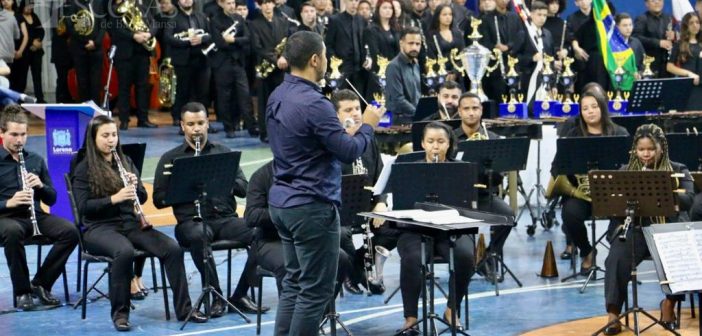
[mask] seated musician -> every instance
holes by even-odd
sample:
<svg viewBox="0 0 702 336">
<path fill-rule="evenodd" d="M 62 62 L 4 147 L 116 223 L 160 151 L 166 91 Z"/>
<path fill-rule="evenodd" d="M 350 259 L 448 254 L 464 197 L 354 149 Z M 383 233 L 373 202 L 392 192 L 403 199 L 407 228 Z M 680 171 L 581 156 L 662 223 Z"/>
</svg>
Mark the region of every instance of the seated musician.
<svg viewBox="0 0 702 336">
<path fill-rule="evenodd" d="M 594 256 L 585 225 L 585 221 L 592 215 L 592 208 L 589 198 L 589 186 L 585 196 L 578 196 L 563 195 L 562 206 L 562 216 L 563 228 L 569 244 L 563 254 L 573 254 L 573 245 L 579 249 L 581 260 L 580 274 L 587 275 L 591 268 Z M 580 113 L 576 120 L 577 123 L 564 134 L 565 137 L 617 136 L 629 136 L 628 130 L 612 122 L 608 109 L 606 96 L 594 89 L 584 92 L 580 98 Z M 581 183 L 587 184 L 586 176 L 567 176 L 569 183 L 575 188 L 579 188 Z M 579 189 L 584 190 L 585 186 Z"/>
<path fill-rule="evenodd" d="M 350 270 L 348 279 L 344 280 L 344 288 L 349 292 L 355 294 L 361 294 L 362 292 L 358 285 L 367 286 L 370 292 L 376 294 L 382 294 L 385 289 L 382 280 L 382 273 L 373 281 L 366 282 L 364 271 L 364 255 L 368 252 L 365 248 L 355 249 L 351 236 L 350 224 L 341 222 L 341 248 L 349 255 L 351 264 L 355 267 Z M 364 174 L 368 176 L 368 185 L 372 187 L 377 181 L 383 168 L 380 151 L 374 138 L 372 138 L 371 143 L 361 157 L 351 164 L 342 163 L 342 175 L 357 174 Z M 331 99 L 336 109 L 338 118 L 344 126 L 361 123 L 362 117 L 359 97 L 352 90 L 344 89 L 334 93 Z M 372 228 L 374 235 L 372 239 L 373 246 L 381 246 L 389 250 L 396 248 L 399 233 L 385 225 L 382 220 L 372 220 Z M 386 211 L 387 207 L 385 194 L 372 199 L 372 211 Z M 372 105 L 368 105 L 365 109 L 376 109 Z M 374 258 L 375 254 L 369 257 Z"/>
<path fill-rule="evenodd" d="M 135 212 L 135 200 L 142 204 L 146 201 L 147 195 L 132 161 L 121 152 L 117 127 L 113 120 L 105 116 L 98 116 L 90 121 L 84 146 L 86 158 L 77 165 L 74 175 L 75 182 L 73 186 L 78 210 L 87 229 L 84 235 L 85 248 L 90 252 L 113 258 L 110 274 L 110 284 L 109 293 L 111 305 L 111 315 L 114 326 L 118 331 L 126 331 L 132 329 L 129 322 L 130 304 L 130 284 L 133 274 L 132 264 L 135 247 L 154 254 L 165 267 L 174 298 L 174 306 L 178 320 L 185 320 L 192 309 L 188 289 L 183 258 L 183 251 L 177 243 L 166 235 L 156 229 L 140 230 L 140 221 Z M 189 319 L 194 322 L 201 323 L 207 322 L 207 317 L 197 310 Z M 112 151 L 114 147 L 125 171 L 122 173 Z"/>
<path fill-rule="evenodd" d="M 478 140 L 497 139 L 501 136 L 484 128 L 481 121 L 482 115 L 482 105 L 479 96 L 473 93 L 467 92 L 460 96 L 458 103 L 458 112 L 461 119 L 461 127 L 453 132 L 459 141 L 466 140 Z M 502 199 L 498 196 L 499 188 L 502 185 L 503 177 L 500 173 L 493 173 L 491 176 L 484 174 L 479 177 L 479 183 L 491 186 L 491 190 L 483 189 L 478 189 L 478 209 L 482 211 L 494 213 L 507 216 L 513 216 L 514 214 L 510 206 Z M 503 247 L 511 231 L 512 227 L 508 226 L 492 226 L 490 230 L 491 241 L 486 251 L 488 252 L 492 251 L 502 256 Z M 486 269 L 477 271 L 487 274 L 488 269 L 496 269 L 485 263 Z"/>
<path fill-rule="evenodd" d="M 279 294 L 282 293 L 282 281 L 286 274 L 286 268 L 281 239 L 268 211 L 268 201 L 270 188 L 273 183 L 273 161 L 270 161 L 252 174 L 248 187 L 246 198 L 246 206 L 244 217 L 246 224 L 251 228 L 256 228 L 256 233 L 252 247 L 252 252 L 256 254 L 257 264 L 264 269 L 274 273 Z M 341 287 L 341 283 L 347 276 L 347 271 L 350 267 L 349 256 L 340 248 L 339 259 L 339 265 L 337 273 L 337 284 L 335 288 L 335 295 Z"/>
<path fill-rule="evenodd" d="M 404 335 L 418 335 L 419 331 L 416 325 L 418 313 L 418 302 L 421 288 L 425 285 L 421 270 L 421 234 L 409 232 L 402 232 L 399 237 L 397 249 L 401 258 L 400 279 L 400 286 L 403 302 L 405 322 L 402 328 Z M 454 257 L 455 265 L 462 265 L 455 268 L 455 284 L 456 292 L 449 292 L 449 302 L 443 316 L 446 321 L 451 321 L 450 303 L 455 300 L 455 307 L 459 307 L 461 301 L 467 290 L 468 283 L 474 271 L 474 242 L 468 235 L 461 235 L 456 241 L 456 245 L 454 249 Z M 449 126 L 439 122 L 431 122 L 425 126 L 422 141 L 422 147 L 426 153 L 425 159 L 419 162 L 450 162 L 454 161 L 455 136 Z M 449 238 L 443 234 L 433 237 L 434 254 L 449 260 Z M 454 326 L 460 329 L 460 322 L 456 320 Z"/>
<path fill-rule="evenodd" d="M 57 305 L 61 303 L 50 293 L 54 283 L 61 274 L 68 258 L 78 243 L 78 232 L 74 225 L 62 218 L 45 213 L 40 206 L 40 201 L 50 206 L 56 202 L 56 191 L 53 186 L 46 164 L 39 154 L 27 151 L 24 147 L 27 141 L 28 119 L 21 107 L 13 104 L 5 107 L 0 115 L 0 138 L 3 142 L 0 151 L 0 237 L 10 272 L 13 293 L 17 298 L 17 309 L 30 310 L 36 308 L 33 298 L 35 295 L 43 305 Z M 33 235 L 33 225 L 30 212 L 32 203 L 34 207 L 34 217 L 41 235 L 53 241 L 53 246 L 38 271 L 30 282 L 24 246 L 24 242 Z M 19 156 L 20 150 L 23 154 L 24 164 L 27 173 L 25 179 L 21 179 L 21 162 Z"/>
<path fill-rule="evenodd" d="M 200 139 L 201 151 L 198 155 L 204 155 L 231 152 L 226 146 L 208 141 L 207 131 L 210 126 L 207 117 L 206 108 L 198 102 L 192 102 L 184 105 L 179 118 L 184 135 L 183 143 L 163 154 L 156 168 L 154 184 L 154 205 L 158 208 L 171 206 L 177 221 L 175 232 L 176 238 L 182 246 L 189 248 L 193 261 L 200 272 L 203 283 L 205 268 L 203 250 L 204 243 L 202 223 L 192 220 L 196 213 L 195 205 L 191 202 L 171 205 L 165 203 L 167 190 L 170 182 L 170 176 L 164 174 L 164 165 L 172 163 L 177 158 L 195 156 L 196 138 Z M 207 197 L 202 208 L 202 216 L 208 231 L 207 244 L 217 240 L 233 240 L 249 244 L 253 238 L 253 232 L 236 213 L 237 207 L 235 197 L 245 197 L 248 182 L 239 166 L 236 175 L 235 184 L 228 197 Z M 249 284 L 254 283 L 250 279 L 255 273 L 255 258 L 248 257 L 236 288 L 229 301 L 240 310 L 247 313 L 256 313 L 257 308 L 247 295 Z M 218 293 L 222 294 L 214 261 L 211 257 L 207 262 L 208 282 Z M 224 315 L 228 303 L 216 298 L 212 303 L 211 316 L 216 318 Z"/>
<path fill-rule="evenodd" d="M 645 170 L 668 171 L 672 173 L 682 173 L 685 177 L 675 178 L 675 189 L 685 189 L 676 193 L 679 210 L 678 214 L 672 218 L 648 218 L 634 217 L 632 224 L 646 226 L 657 224 L 688 221 L 687 212 L 690 208 L 694 194 L 693 180 L 685 164 L 670 161 L 669 156 L 667 139 L 661 128 L 653 124 L 647 124 L 639 127 L 635 133 L 628 165 L 622 167 L 622 170 L 637 171 Z M 631 277 L 632 256 L 630 239 L 634 239 L 636 252 L 635 263 L 639 263 L 650 254 L 642 230 L 633 226 L 626 232 L 626 242 L 615 238 L 610 240 L 611 244 L 609 254 L 605 262 L 605 298 L 606 308 L 610 322 L 617 320 L 622 305 L 627 296 L 627 285 Z M 661 321 L 672 330 L 676 327 L 674 309 L 676 302 L 682 298 L 670 295 L 660 302 L 661 316 Z M 610 224 L 610 237 L 619 235 L 624 218 L 613 218 Z M 621 332 L 621 323 L 616 323 L 605 330 L 605 335 L 615 335 Z"/>
<path fill-rule="evenodd" d="M 437 99 L 438 109 L 436 113 L 429 116 L 425 120 L 446 120 L 461 117 L 457 115 L 458 101 L 462 93 L 462 88 L 456 81 L 446 80 L 439 88 Z"/>
</svg>

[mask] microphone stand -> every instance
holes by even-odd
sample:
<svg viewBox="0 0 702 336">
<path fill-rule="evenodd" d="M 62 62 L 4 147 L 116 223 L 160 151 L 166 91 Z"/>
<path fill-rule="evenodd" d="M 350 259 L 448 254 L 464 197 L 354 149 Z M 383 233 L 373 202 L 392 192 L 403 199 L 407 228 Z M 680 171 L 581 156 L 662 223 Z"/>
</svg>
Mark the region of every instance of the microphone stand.
<svg viewBox="0 0 702 336">
<path fill-rule="evenodd" d="M 106 83 L 104 87 L 104 95 L 102 104 L 101 108 L 106 112 L 108 117 L 112 119 L 112 112 L 109 106 L 109 99 L 110 97 L 109 88 L 111 81 L 114 63 L 114 53 L 110 52 L 108 56 L 109 62 L 109 66 L 108 75 Z M 121 113 L 127 113 L 130 111 L 121 111 Z"/>
</svg>

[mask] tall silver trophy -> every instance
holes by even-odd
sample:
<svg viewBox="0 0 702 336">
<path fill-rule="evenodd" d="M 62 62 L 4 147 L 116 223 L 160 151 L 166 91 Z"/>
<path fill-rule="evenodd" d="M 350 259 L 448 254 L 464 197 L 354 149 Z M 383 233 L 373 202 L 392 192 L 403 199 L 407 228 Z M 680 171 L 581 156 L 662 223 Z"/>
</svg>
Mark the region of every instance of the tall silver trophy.
<svg viewBox="0 0 702 336">
<path fill-rule="evenodd" d="M 487 96 L 483 93 L 481 82 L 483 77 L 496 69 L 499 65 L 499 60 L 502 56 L 498 48 L 491 51 L 482 45 L 477 41 L 483 36 L 477 31 L 482 21 L 472 17 L 471 22 L 472 33 L 467 37 L 473 41 L 472 44 L 459 53 L 456 49 L 452 50 L 451 55 L 451 61 L 456 69 L 466 74 L 470 80 L 471 84 L 470 92 L 479 95 L 482 101 L 488 100 Z M 491 60 L 495 61 L 493 65 L 489 66 Z M 460 67 L 457 62 L 460 62 Z"/>
</svg>

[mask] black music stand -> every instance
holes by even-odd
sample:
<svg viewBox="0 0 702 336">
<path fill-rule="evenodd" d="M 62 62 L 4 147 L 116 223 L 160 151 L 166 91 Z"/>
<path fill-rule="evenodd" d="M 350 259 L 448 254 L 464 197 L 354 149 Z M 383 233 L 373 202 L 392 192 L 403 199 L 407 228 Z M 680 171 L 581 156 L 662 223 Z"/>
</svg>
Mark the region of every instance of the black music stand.
<svg viewBox="0 0 702 336">
<path fill-rule="evenodd" d="M 629 240 L 631 244 L 632 262 L 631 278 L 633 302 L 631 307 L 619 315 L 617 320 L 610 322 L 595 332 L 593 336 L 601 333 L 608 327 L 613 325 L 623 318 L 633 313 L 634 327 L 633 331 L 636 336 L 640 334 L 639 327 L 638 314 L 642 314 L 672 333 L 679 336 L 675 330 L 668 329 L 666 325 L 638 305 L 638 291 L 637 268 L 635 261 L 635 235 L 627 236 L 628 231 L 643 228 L 634 217 L 652 217 L 663 216 L 667 217 L 675 215 L 676 198 L 673 192 L 673 185 L 670 171 L 619 171 L 595 170 L 588 173 L 592 200 L 593 216 L 602 217 L 626 217 L 624 224 L 618 232 L 618 238 L 622 241 Z"/>
<path fill-rule="evenodd" d="M 498 174 L 511 171 L 518 171 L 526 169 L 526 164 L 528 156 L 530 144 L 530 139 L 525 137 L 519 137 L 517 138 L 493 139 L 478 141 L 465 141 L 459 142 L 457 151 L 462 154 L 462 160 L 468 162 L 473 162 L 478 164 L 481 175 L 487 175 L 488 184 L 487 189 L 490 195 L 490 202 L 492 202 L 493 178 L 493 174 Z M 496 295 L 499 295 L 498 280 L 498 266 L 500 271 L 500 278 L 503 278 L 505 273 L 508 273 L 521 288 L 522 284 L 519 280 L 504 262 L 503 257 L 498 251 L 491 251 L 489 256 L 480 261 L 477 267 L 479 269 L 485 265 L 491 259 L 495 268 L 488 267 L 488 272 L 491 273 L 493 282 L 495 286 Z"/>
<path fill-rule="evenodd" d="M 590 171 L 598 169 L 603 170 L 616 170 L 622 165 L 622 158 L 626 158 L 629 150 L 630 138 L 626 136 L 601 136 L 599 137 L 583 137 L 561 138 L 557 139 L 557 150 L 553 165 L 555 175 L 567 175 L 586 174 Z M 593 212 L 591 224 L 591 242 L 593 250 L 593 263 L 587 275 L 586 280 L 580 290 L 582 294 L 591 281 L 602 280 L 597 278 L 597 271 L 604 272 L 602 268 L 597 265 L 597 246 L 606 235 L 606 230 L 598 239 L 596 235 L 595 217 Z M 571 263 L 573 273 L 560 281 L 565 282 L 576 278 L 580 275 L 575 264 L 576 257 L 574 256 Z"/>
<path fill-rule="evenodd" d="M 194 222 L 203 222 L 203 216 L 201 208 L 208 198 L 219 196 L 229 196 L 234 185 L 237 171 L 242 152 L 229 152 L 216 154 L 178 158 L 172 162 L 171 175 L 167 189 L 165 204 L 170 205 L 194 202 L 196 211 L 193 217 Z M 204 245 L 203 243 L 204 269 L 202 291 L 179 330 L 183 330 L 188 323 L 191 316 L 204 304 L 206 315 L 210 316 L 210 294 L 217 297 L 226 302 L 229 308 L 241 316 L 248 324 L 251 320 L 227 300 L 222 294 L 217 292 L 209 283 L 208 268 L 212 255 L 210 243 L 207 239 L 207 232 L 206 223 L 202 223 Z"/>
<path fill-rule="evenodd" d="M 673 133 L 665 135 L 668 141 L 669 155 L 671 160 L 685 164 L 690 170 L 702 171 L 702 134 Z"/>
<path fill-rule="evenodd" d="M 440 210 L 451 206 L 465 208 L 477 208 L 477 195 L 474 186 L 477 180 L 477 167 L 476 163 L 458 162 L 449 162 L 445 163 L 408 163 L 394 164 L 390 177 L 390 184 L 393 195 L 393 210 L 414 209 L 418 200 L 431 203 Z M 426 336 L 429 325 L 435 330 L 435 320 L 440 321 L 451 329 L 453 336 L 458 332 L 468 335 L 462 331 L 458 331 L 454 328 L 450 328 L 450 324 L 434 312 L 434 286 L 433 259 L 429 267 L 426 258 L 426 244 L 432 237 L 422 234 L 421 245 L 422 271 L 423 279 L 430 279 L 429 308 L 427 312 L 427 300 L 426 285 L 422 288 L 423 317 L 410 326 L 407 330 L 421 323 Z M 450 254 L 453 255 L 453 245 L 457 236 L 452 236 L 450 244 Z M 456 180 L 465 183 L 465 188 L 455 188 Z M 449 271 L 453 272 L 452 261 L 449 261 Z M 456 307 L 452 307 L 452 314 L 456 314 Z M 458 321 L 454 315 L 452 321 Z M 455 291 L 455 282 L 452 287 Z M 415 181 L 408 184 L 407 181 Z M 406 331 L 402 330 L 398 334 Z"/>
<path fill-rule="evenodd" d="M 459 119 L 452 119 L 450 120 L 438 120 L 420 121 L 416 121 L 412 123 L 411 130 L 412 139 L 413 151 L 422 151 L 423 149 L 421 145 L 423 137 L 424 129 L 426 125 L 434 121 L 441 122 L 449 126 L 452 130 L 460 127 L 462 121 Z"/>
<path fill-rule="evenodd" d="M 693 78 L 665 78 L 663 79 L 639 80 L 634 83 L 628 103 L 628 112 L 655 112 L 666 113 L 671 110 L 684 111 L 686 107 L 693 85 Z"/>
</svg>

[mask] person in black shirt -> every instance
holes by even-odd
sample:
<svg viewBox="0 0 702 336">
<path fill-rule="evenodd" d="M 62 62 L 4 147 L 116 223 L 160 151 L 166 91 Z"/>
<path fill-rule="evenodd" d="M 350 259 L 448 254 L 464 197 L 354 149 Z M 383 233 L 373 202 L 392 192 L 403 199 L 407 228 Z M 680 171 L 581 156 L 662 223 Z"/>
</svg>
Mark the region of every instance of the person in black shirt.
<svg viewBox="0 0 702 336">
<path fill-rule="evenodd" d="M 668 77 L 668 73 L 666 69 L 668 59 L 675 40 L 675 33 L 673 30 L 673 18 L 668 14 L 663 12 L 664 1 L 660 0 L 645 0 L 647 11 L 643 14 L 637 17 L 634 23 L 634 30 L 633 35 L 641 41 L 645 50 L 647 55 L 654 57 L 655 59 L 651 66 L 652 70 L 657 74 L 657 77 L 662 78 Z"/>
<path fill-rule="evenodd" d="M 175 241 L 156 229 L 140 230 L 139 221 L 135 213 L 135 201 L 142 203 L 146 201 L 147 195 L 132 161 L 121 152 L 117 127 L 112 119 L 102 115 L 92 119 L 87 127 L 84 147 L 86 157 L 75 167 L 73 189 L 78 210 L 83 224 L 87 229 L 84 234 L 85 248 L 92 253 L 111 257 L 110 286 L 111 317 L 117 331 L 126 331 L 132 329 L 129 323 L 130 303 L 130 283 L 133 271 L 132 267 L 134 247 L 156 255 L 165 267 L 174 298 L 174 306 L 178 320 L 186 319 L 192 308 L 189 295 L 182 250 Z M 197 310 L 189 320 L 201 324 L 207 321 L 207 317 Z M 113 152 L 113 147 L 123 164 L 124 174 L 119 171 Z"/>
<path fill-rule="evenodd" d="M 217 50 L 212 52 L 210 63 L 213 69 L 217 95 L 216 102 L 218 106 L 219 116 L 224 126 L 227 138 L 234 138 L 236 127 L 242 117 L 250 136 L 259 136 L 259 131 L 252 113 L 252 106 L 249 94 L 249 87 L 245 69 L 251 36 L 244 18 L 236 14 L 236 0 L 218 0 L 219 5 L 224 9 L 210 19 L 210 30 Z M 231 28 L 232 24 L 236 24 L 235 36 L 231 34 L 224 35 L 224 31 Z"/>
<path fill-rule="evenodd" d="M 257 0 L 261 10 L 254 19 L 249 22 L 253 40 L 253 49 L 256 54 L 255 64 L 261 64 L 265 58 L 270 64 L 275 66 L 273 72 L 261 80 L 258 93 L 258 119 L 260 131 L 260 138 L 262 142 L 268 142 L 268 137 L 266 124 L 265 111 L 268 99 L 273 90 L 283 81 L 283 76 L 288 67 L 287 61 L 285 57 L 276 53 L 275 48 L 283 39 L 288 37 L 292 31 L 291 23 L 280 15 L 274 15 L 275 0 Z"/>
<path fill-rule="evenodd" d="M 40 20 L 33 10 L 33 4 L 24 0 L 19 6 L 17 14 L 23 18 L 20 19 L 26 26 L 28 37 L 28 44 L 25 50 L 24 56 L 15 63 L 14 71 L 18 72 L 16 75 L 19 80 L 14 89 L 20 92 L 25 92 L 27 81 L 27 71 L 31 70 L 34 93 L 38 103 L 45 103 L 42 85 L 42 61 L 44 53 L 42 42 L 45 36 L 45 32 Z"/>
<path fill-rule="evenodd" d="M 674 46 L 669 60 L 667 64 L 667 70 L 671 73 L 677 76 L 693 78 L 693 87 L 687 102 L 685 110 L 694 111 L 702 110 L 702 87 L 700 84 L 700 76 L 702 76 L 702 33 L 700 30 L 700 17 L 695 13 L 688 13 L 683 18 L 681 26 L 681 38 Z"/>
<path fill-rule="evenodd" d="M 196 213 L 195 205 L 191 203 L 173 204 L 166 204 L 166 195 L 170 181 L 170 176 L 163 174 L 166 164 L 170 164 L 177 158 L 195 156 L 195 138 L 200 138 L 202 155 L 230 152 L 228 147 L 208 141 L 207 135 L 208 121 L 204 106 L 196 101 L 184 105 L 181 115 L 181 127 L 184 132 L 184 143 L 166 152 L 160 159 L 156 168 L 154 184 L 154 205 L 158 208 L 171 206 L 178 223 L 175 230 L 176 239 L 183 246 L 189 248 L 193 261 L 200 272 L 204 283 L 204 272 L 208 272 L 209 283 L 218 293 L 222 294 L 214 260 L 208 260 L 208 269 L 204 268 L 203 244 L 208 244 L 215 240 L 234 240 L 250 244 L 254 234 L 237 215 L 235 197 L 245 197 L 248 182 L 240 167 L 237 169 L 235 184 L 229 196 L 208 198 L 204 204 L 202 211 L 204 220 L 209 232 L 207 239 L 202 237 L 203 230 L 201 222 L 197 222 L 192 218 Z M 256 313 L 256 306 L 247 296 L 248 285 L 254 282 L 250 278 L 255 272 L 254 258 L 248 257 L 236 288 L 229 302 L 242 311 L 248 313 Z M 227 304 L 216 298 L 212 304 L 211 313 L 212 317 L 220 317 L 224 315 Z"/>
<path fill-rule="evenodd" d="M 106 17 L 103 1 L 91 0 L 68 0 L 69 6 L 66 14 L 67 18 L 65 21 L 69 35 L 69 42 L 68 47 L 73 58 L 73 62 L 76 72 L 79 98 L 81 102 L 91 100 L 97 103 L 101 103 L 100 91 L 104 85 L 101 79 L 103 64 L 103 51 L 102 46 L 105 29 L 104 18 Z M 70 18 L 72 15 L 89 15 L 93 17 L 94 23 L 91 31 L 77 31 L 75 26 Z"/>
<path fill-rule="evenodd" d="M 178 12 L 172 20 L 172 24 L 167 26 L 164 32 L 164 37 L 168 46 L 177 77 L 176 90 L 176 98 L 171 111 L 174 126 L 180 126 L 180 113 L 182 108 L 191 98 L 205 105 L 208 98 L 210 72 L 207 63 L 207 59 L 201 50 L 212 42 L 207 17 L 193 8 L 193 0 L 178 0 Z M 194 34 L 181 38 L 175 35 L 192 32 L 192 30 L 202 30 L 206 35 L 199 36 Z M 214 128 L 210 127 L 209 132 L 215 132 Z"/>
<path fill-rule="evenodd" d="M 0 149 L 0 241 L 2 241 L 12 283 L 13 295 L 17 296 L 17 307 L 24 310 L 32 310 L 35 306 L 32 295 L 37 296 L 43 305 L 59 305 L 60 301 L 51 295 L 51 288 L 64 268 L 68 258 L 78 242 L 78 232 L 75 226 L 62 218 L 45 213 L 40 206 L 40 201 L 51 207 L 56 201 L 56 191 L 53 187 L 45 161 L 36 153 L 24 150 L 27 139 L 28 120 L 19 105 L 8 105 L 0 114 L 0 138 L 2 142 Z M 30 281 L 24 245 L 24 241 L 32 236 L 33 228 L 29 213 L 32 199 L 38 228 L 42 235 L 53 241 L 53 245 L 31 283 Z M 20 150 L 23 154 L 27 174 L 24 180 L 20 180 L 21 170 L 19 156 Z"/>
<path fill-rule="evenodd" d="M 400 279 L 400 285 L 403 302 L 404 316 L 405 320 L 402 329 L 405 334 L 419 335 L 419 331 L 416 327 L 418 312 L 418 302 L 420 293 L 425 280 L 422 276 L 421 267 L 421 235 L 413 232 L 402 232 L 399 237 L 397 248 L 401 258 Z M 474 242 L 468 235 L 460 235 L 455 242 L 454 257 L 455 264 L 462 267 L 455 267 L 455 292 L 449 291 L 449 302 L 442 317 L 452 325 L 460 327 L 459 320 L 452 323 L 450 306 L 450 302 L 456 300 L 455 307 L 459 307 L 462 299 L 466 292 L 468 284 L 474 272 Z M 426 153 L 426 157 L 420 161 L 430 163 L 434 162 L 441 163 L 454 161 L 455 136 L 449 126 L 437 121 L 425 125 L 422 141 L 422 147 Z M 434 237 L 433 242 L 434 253 L 448 260 L 449 256 L 449 237 L 439 235 Z M 427 257 L 429 253 L 427 248 Z"/>
</svg>

